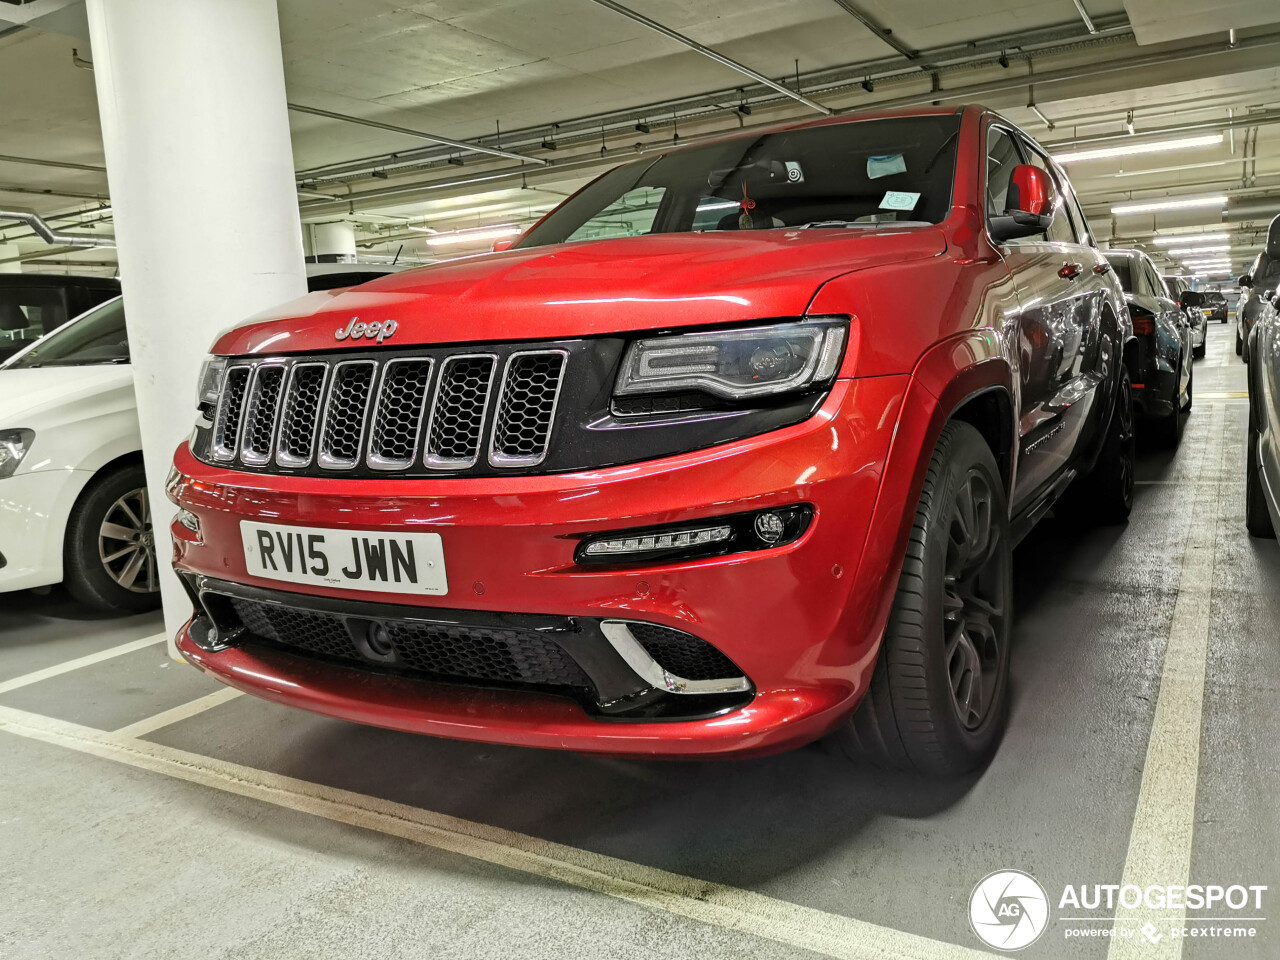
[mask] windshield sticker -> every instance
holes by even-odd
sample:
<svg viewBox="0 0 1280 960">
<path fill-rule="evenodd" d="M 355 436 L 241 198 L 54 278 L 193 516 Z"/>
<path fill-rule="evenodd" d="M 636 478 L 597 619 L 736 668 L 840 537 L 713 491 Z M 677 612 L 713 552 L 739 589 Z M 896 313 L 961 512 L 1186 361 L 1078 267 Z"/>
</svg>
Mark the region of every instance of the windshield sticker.
<svg viewBox="0 0 1280 960">
<path fill-rule="evenodd" d="M 799 163 L 792 161 L 785 161 L 784 165 L 786 172 L 787 181 L 791 183 L 804 183 L 804 178 L 803 172 Z"/>
<path fill-rule="evenodd" d="M 887 191 L 880 204 L 880 209 L 910 211 L 914 209 L 921 196 L 920 192 L 898 191 Z"/>
<path fill-rule="evenodd" d="M 889 154 L 868 156 L 866 165 L 868 178 L 872 180 L 892 175 L 906 172 L 906 164 L 902 154 Z"/>
</svg>

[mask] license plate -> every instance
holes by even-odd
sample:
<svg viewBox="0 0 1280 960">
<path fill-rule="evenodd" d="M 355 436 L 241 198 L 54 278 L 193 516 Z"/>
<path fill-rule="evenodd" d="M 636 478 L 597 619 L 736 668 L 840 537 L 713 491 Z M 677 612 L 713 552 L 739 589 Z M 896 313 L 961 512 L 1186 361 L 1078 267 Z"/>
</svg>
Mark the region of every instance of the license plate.
<svg viewBox="0 0 1280 960">
<path fill-rule="evenodd" d="M 448 588 L 441 536 L 435 533 L 409 533 L 319 528 L 241 521 L 240 527 L 247 571 L 258 577 L 301 584 L 377 592 L 437 595 L 447 595 Z"/>
</svg>

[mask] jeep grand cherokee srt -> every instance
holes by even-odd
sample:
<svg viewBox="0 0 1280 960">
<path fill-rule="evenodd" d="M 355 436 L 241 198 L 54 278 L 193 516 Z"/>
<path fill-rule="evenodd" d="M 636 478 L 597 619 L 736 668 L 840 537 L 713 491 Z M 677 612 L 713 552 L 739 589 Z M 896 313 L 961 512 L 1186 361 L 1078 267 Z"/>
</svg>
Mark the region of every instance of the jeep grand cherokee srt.
<svg viewBox="0 0 1280 960">
<path fill-rule="evenodd" d="M 1123 294 L 1094 243 L 1066 178 L 1031 139 L 997 115 L 972 107 L 858 116 L 745 133 L 637 160 L 600 176 L 535 225 L 510 250 L 403 273 L 334 295 L 313 295 L 220 336 L 200 378 L 197 430 L 178 450 L 168 491 L 178 505 L 174 561 L 196 611 L 177 639 L 186 658 L 218 679 L 264 698 L 363 723 L 447 737 L 621 755 L 684 757 L 772 752 L 834 733 L 848 748 L 939 775 L 974 768 L 993 751 L 1008 710 L 1011 548 L 1075 480 L 1099 518 L 1123 519 L 1132 500 L 1132 407 L 1124 359 L 1132 338 Z"/>
</svg>

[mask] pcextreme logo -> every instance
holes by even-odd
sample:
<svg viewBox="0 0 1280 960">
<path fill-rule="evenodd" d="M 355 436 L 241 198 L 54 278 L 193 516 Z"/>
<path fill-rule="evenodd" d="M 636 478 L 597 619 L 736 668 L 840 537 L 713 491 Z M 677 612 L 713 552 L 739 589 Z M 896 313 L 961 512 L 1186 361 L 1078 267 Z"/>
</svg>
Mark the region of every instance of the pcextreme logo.
<svg viewBox="0 0 1280 960">
<path fill-rule="evenodd" d="M 1035 942 L 1047 927 L 1049 916 L 1048 896 L 1042 886 L 1031 875 L 1015 870 L 1002 870 L 991 873 L 976 885 L 970 897 L 970 923 L 975 935 L 989 946 L 1005 951 L 1021 950 Z"/>
</svg>

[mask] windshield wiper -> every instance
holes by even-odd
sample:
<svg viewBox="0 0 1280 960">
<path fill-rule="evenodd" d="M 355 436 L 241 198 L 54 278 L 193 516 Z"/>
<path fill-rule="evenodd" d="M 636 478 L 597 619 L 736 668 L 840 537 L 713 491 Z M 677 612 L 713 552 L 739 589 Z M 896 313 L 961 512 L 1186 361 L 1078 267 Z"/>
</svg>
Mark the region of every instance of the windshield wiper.
<svg viewBox="0 0 1280 960">
<path fill-rule="evenodd" d="M 929 225 L 926 221 L 854 221 L 837 219 L 806 222 L 800 225 L 798 229 L 840 228 L 877 229 L 884 227 L 920 226 Z"/>
</svg>

